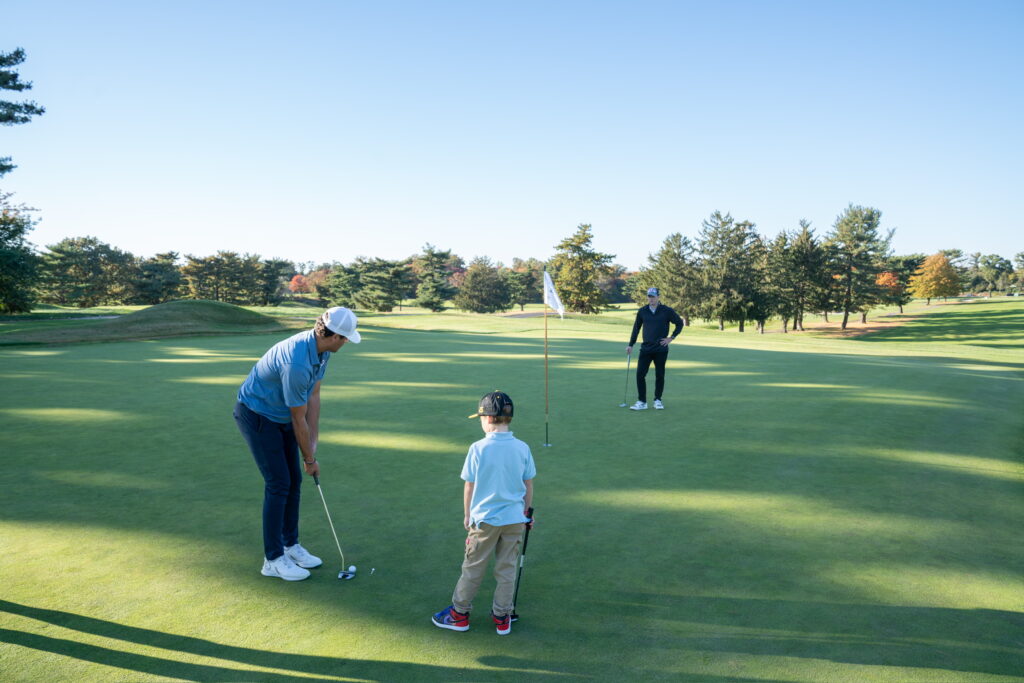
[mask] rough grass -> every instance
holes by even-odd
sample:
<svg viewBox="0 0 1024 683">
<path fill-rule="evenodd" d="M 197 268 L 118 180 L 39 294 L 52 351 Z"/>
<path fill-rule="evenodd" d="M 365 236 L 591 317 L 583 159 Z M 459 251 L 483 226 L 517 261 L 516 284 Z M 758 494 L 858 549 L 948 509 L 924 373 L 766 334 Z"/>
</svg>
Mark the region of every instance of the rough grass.
<svg viewBox="0 0 1024 683">
<path fill-rule="evenodd" d="M 259 576 L 261 480 L 229 416 L 237 386 L 264 349 L 288 333 L 0 349 L 0 539 L 0 670 L 5 681 L 295 680 L 666 681 L 1023 681 L 1024 677 L 1022 454 L 1024 387 L 1024 303 L 995 301 L 938 308 L 940 325 L 959 335 L 927 333 L 928 315 L 901 328 L 908 339 L 844 339 L 689 330 L 671 352 L 665 411 L 633 413 L 617 407 L 623 397 L 625 329 L 620 323 L 550 319 L 550 448 L 544 448 L 543 320 L 474 316 L 366 316 L 363 344 L 346 346 L 332 362 L 324 383 L 321 458 L 324 491 L 357 580 L 342 583 L 318 495 L 305 487 L 302 541 L 327 562 L 306 582 L 291 584 Z M 538 462 L 536 523 L 512 636 L 498 638 L 486 619 L 492 584 L 485 580 L 468 634 L 430 626 L 429 615 L 448 604 L 462 554 L 460 469 L 467 445 L 481 434 L 468 415 L 480 394 L 498 387 L 516 399 L 515 433 L 532 446 Z"/>
</svg>

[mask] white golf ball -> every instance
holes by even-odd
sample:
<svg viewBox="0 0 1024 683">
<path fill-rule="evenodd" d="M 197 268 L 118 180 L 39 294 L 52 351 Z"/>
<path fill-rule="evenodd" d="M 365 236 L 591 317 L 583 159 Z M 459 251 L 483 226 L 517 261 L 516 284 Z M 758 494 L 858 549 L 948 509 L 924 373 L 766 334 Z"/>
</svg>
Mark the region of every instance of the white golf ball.
<svg viewBox="0 0 1024 683">
<path fill-rule="evenodd" d="M 348 567 L 348 571 L 353 573 L 356 572 L 356 567 L 355 565 L 351 565 Z"/>
</svg>

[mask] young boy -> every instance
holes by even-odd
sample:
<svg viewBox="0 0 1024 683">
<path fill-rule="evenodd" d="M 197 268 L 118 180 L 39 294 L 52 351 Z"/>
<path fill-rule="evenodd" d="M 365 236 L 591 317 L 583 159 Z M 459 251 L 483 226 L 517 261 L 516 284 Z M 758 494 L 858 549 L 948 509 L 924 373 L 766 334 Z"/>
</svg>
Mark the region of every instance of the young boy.
<svg viewBox="0 0 1024 683">
<path fill-rule="evenodd" d="M 481 397 L 477 412 L 469 417 L 478 418 L 486 437 L 470 445 L 461 476 L 464 481 L 464 526 L 468 532 L 462 572 L 452 597 L 452 605 L 432 616 L 432 621 L 437 627 L 460 631 L 469 630 L 469 613 L 491 555 L 495 558 L 494 574 L 497 584 L 494 592 L 491 615 L 499 635 L 510 634 L 516 562 L 525 525 L 533 522 L 525 514 L 532 504 L 533 489 L 532 480 L 537 473 L 530 449 L 525 443 L 515 438 L 509 428 L 513 413 L 513 402 L 506 393 L 495 391 Z"/>
</svg>

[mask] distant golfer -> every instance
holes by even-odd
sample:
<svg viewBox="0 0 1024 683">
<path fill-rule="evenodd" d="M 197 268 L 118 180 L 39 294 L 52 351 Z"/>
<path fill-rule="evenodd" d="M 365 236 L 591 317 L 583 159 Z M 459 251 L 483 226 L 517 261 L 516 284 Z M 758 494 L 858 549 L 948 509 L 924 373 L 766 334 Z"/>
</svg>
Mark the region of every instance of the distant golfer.
<svg viewBox="0 0 1024 683">
<path fill-rule="evenodd" d="M 514 409 L 511 398 L 503 392 L 495 391 L 482 396 L 478 404 L 478 410 L 470 418 L 478 418 L 485 437 L 470 446 L 461 475 L 464 482 L 464 527 L 468 533 L 462 571 L 454 591 L 451 605 L 433 615 L 432 620 L 437 627 L 458 631 L 469 630 L 469 615 L 490 559 L 494 557 L 494 574 L 497 584 L 493 596 L 491 616 L 499 635 L 510 634 L 516 573 L 515 566 L 526 524 L 531 522 L 526 513 L 532 505 L 533 485 L 536 469 L 529 446 L 513 436 L 509 429 Z"/>
<path fill-rule="evenodd" d="M 323 313 L 312 330 L 299 333 L 278 343 L 268 350 L 253 368 L 239 390 L 234 413 L 235 420 L 265 481 L 263 511 L 264 575 L 294 581 L 305 579 L 311 574 L 307 570 L 323 563 L 299 544 L 298 531 L 302 470 L 312 476 L 319 476 L 320 469 L 316 459 L 320 410 L 320 386 L 332 353 L 337 352 L 347 342 L 360 343 L 356 315 L 345 307 L 334 307 Z"/>
<path fill-rule="evenodd" d="M 638 310 L 627 349 L 627 354 L 631 353 L 641 328 L 643 328 L 643 340 L 637 363 L 637 372 L 636 376 L 638 396 L 637 402 L 629 408 L 633 410 L 647 410 L 646 376 L 653 361 L 655 366 L 656 378 L 654 397 L 654 408 L 659 410 L 665 408 L 662 402 L 665 380 L 665 369 L 668 355 L 669 345 L 682 331 L 683 322 L 679 315 L 670 307 L 660 304 L 660 293 L 658 287 L 652 287 L 647 290 L 648 304 Z M 670 321 L 675 325 L 672 335 L 668 334 Z"/>
</svg>

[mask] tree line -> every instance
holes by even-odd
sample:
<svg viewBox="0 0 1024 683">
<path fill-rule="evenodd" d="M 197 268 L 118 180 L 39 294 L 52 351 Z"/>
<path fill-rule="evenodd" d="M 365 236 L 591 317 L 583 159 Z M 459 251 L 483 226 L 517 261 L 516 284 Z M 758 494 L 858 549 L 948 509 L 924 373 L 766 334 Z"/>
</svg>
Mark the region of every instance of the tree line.
<svg viewBox="0 0 1024 683">
<path fill-rule="evenodd" d="M 435 312 L 450 306 L 469 312 L 494 313 L 542 301 L 544 269 L 551 273 L 563 303 L 571 313 L 597 313 L 612 303 L 645 302 L 647 287 L 659 286 L 662 300 L 679 312 L 688 325 L 693 318 L 717 322 L 721 330 L 726 323 L 753 324 L 762 332 L 768 319 L 780 320 L 783 330 L 803 330 L 804 315 L 840 313 L 844 329 L 850 318 L 881 304 L 901 307 L 915 297 L 930 299 L 972 292 L 1004 291 L 1024 286 L 1024 252 L 1016 255 L 1016 265 L 997 255 L 969 254 L 952 249 L 926 257 L 922 254 L 892 255 L 890 244 L 892 232 L 882 232 L 880 210 L 850 204 L 840 215 L 829 232 L 819 237 L 807 221 L 770 239 L 757 233 L 755 223 L 715 211 L 704 221 L 695 241 L 679 233 L 670 234 L 637 272 L 630 272 L 593 247 L 593 228 L 585 223 L 556 245 L 552 259 L 516 258 L 507 266 L 479 256 L 467 263 L 460 256 L 426 243 L 420 253 L 401 260 L 359 257 L 348 263 L 300 263 L 225 250 L 206 257 L 168 251 L 145 259 L 91 237 L 67 238 L 38 252 L 26 240 L 34 224 L 31 209 L 11 203 L 9 194 L 0 193 L 0 311 L 29 312 L 37 302 L 83 307 L 117 304 L 155 304 L 181 298 L 206 299 L 244 305 L 274 305 L 293 294 L 312 294 L 326 304 L 386 312 L 409 302 Z"/>
</svg>

